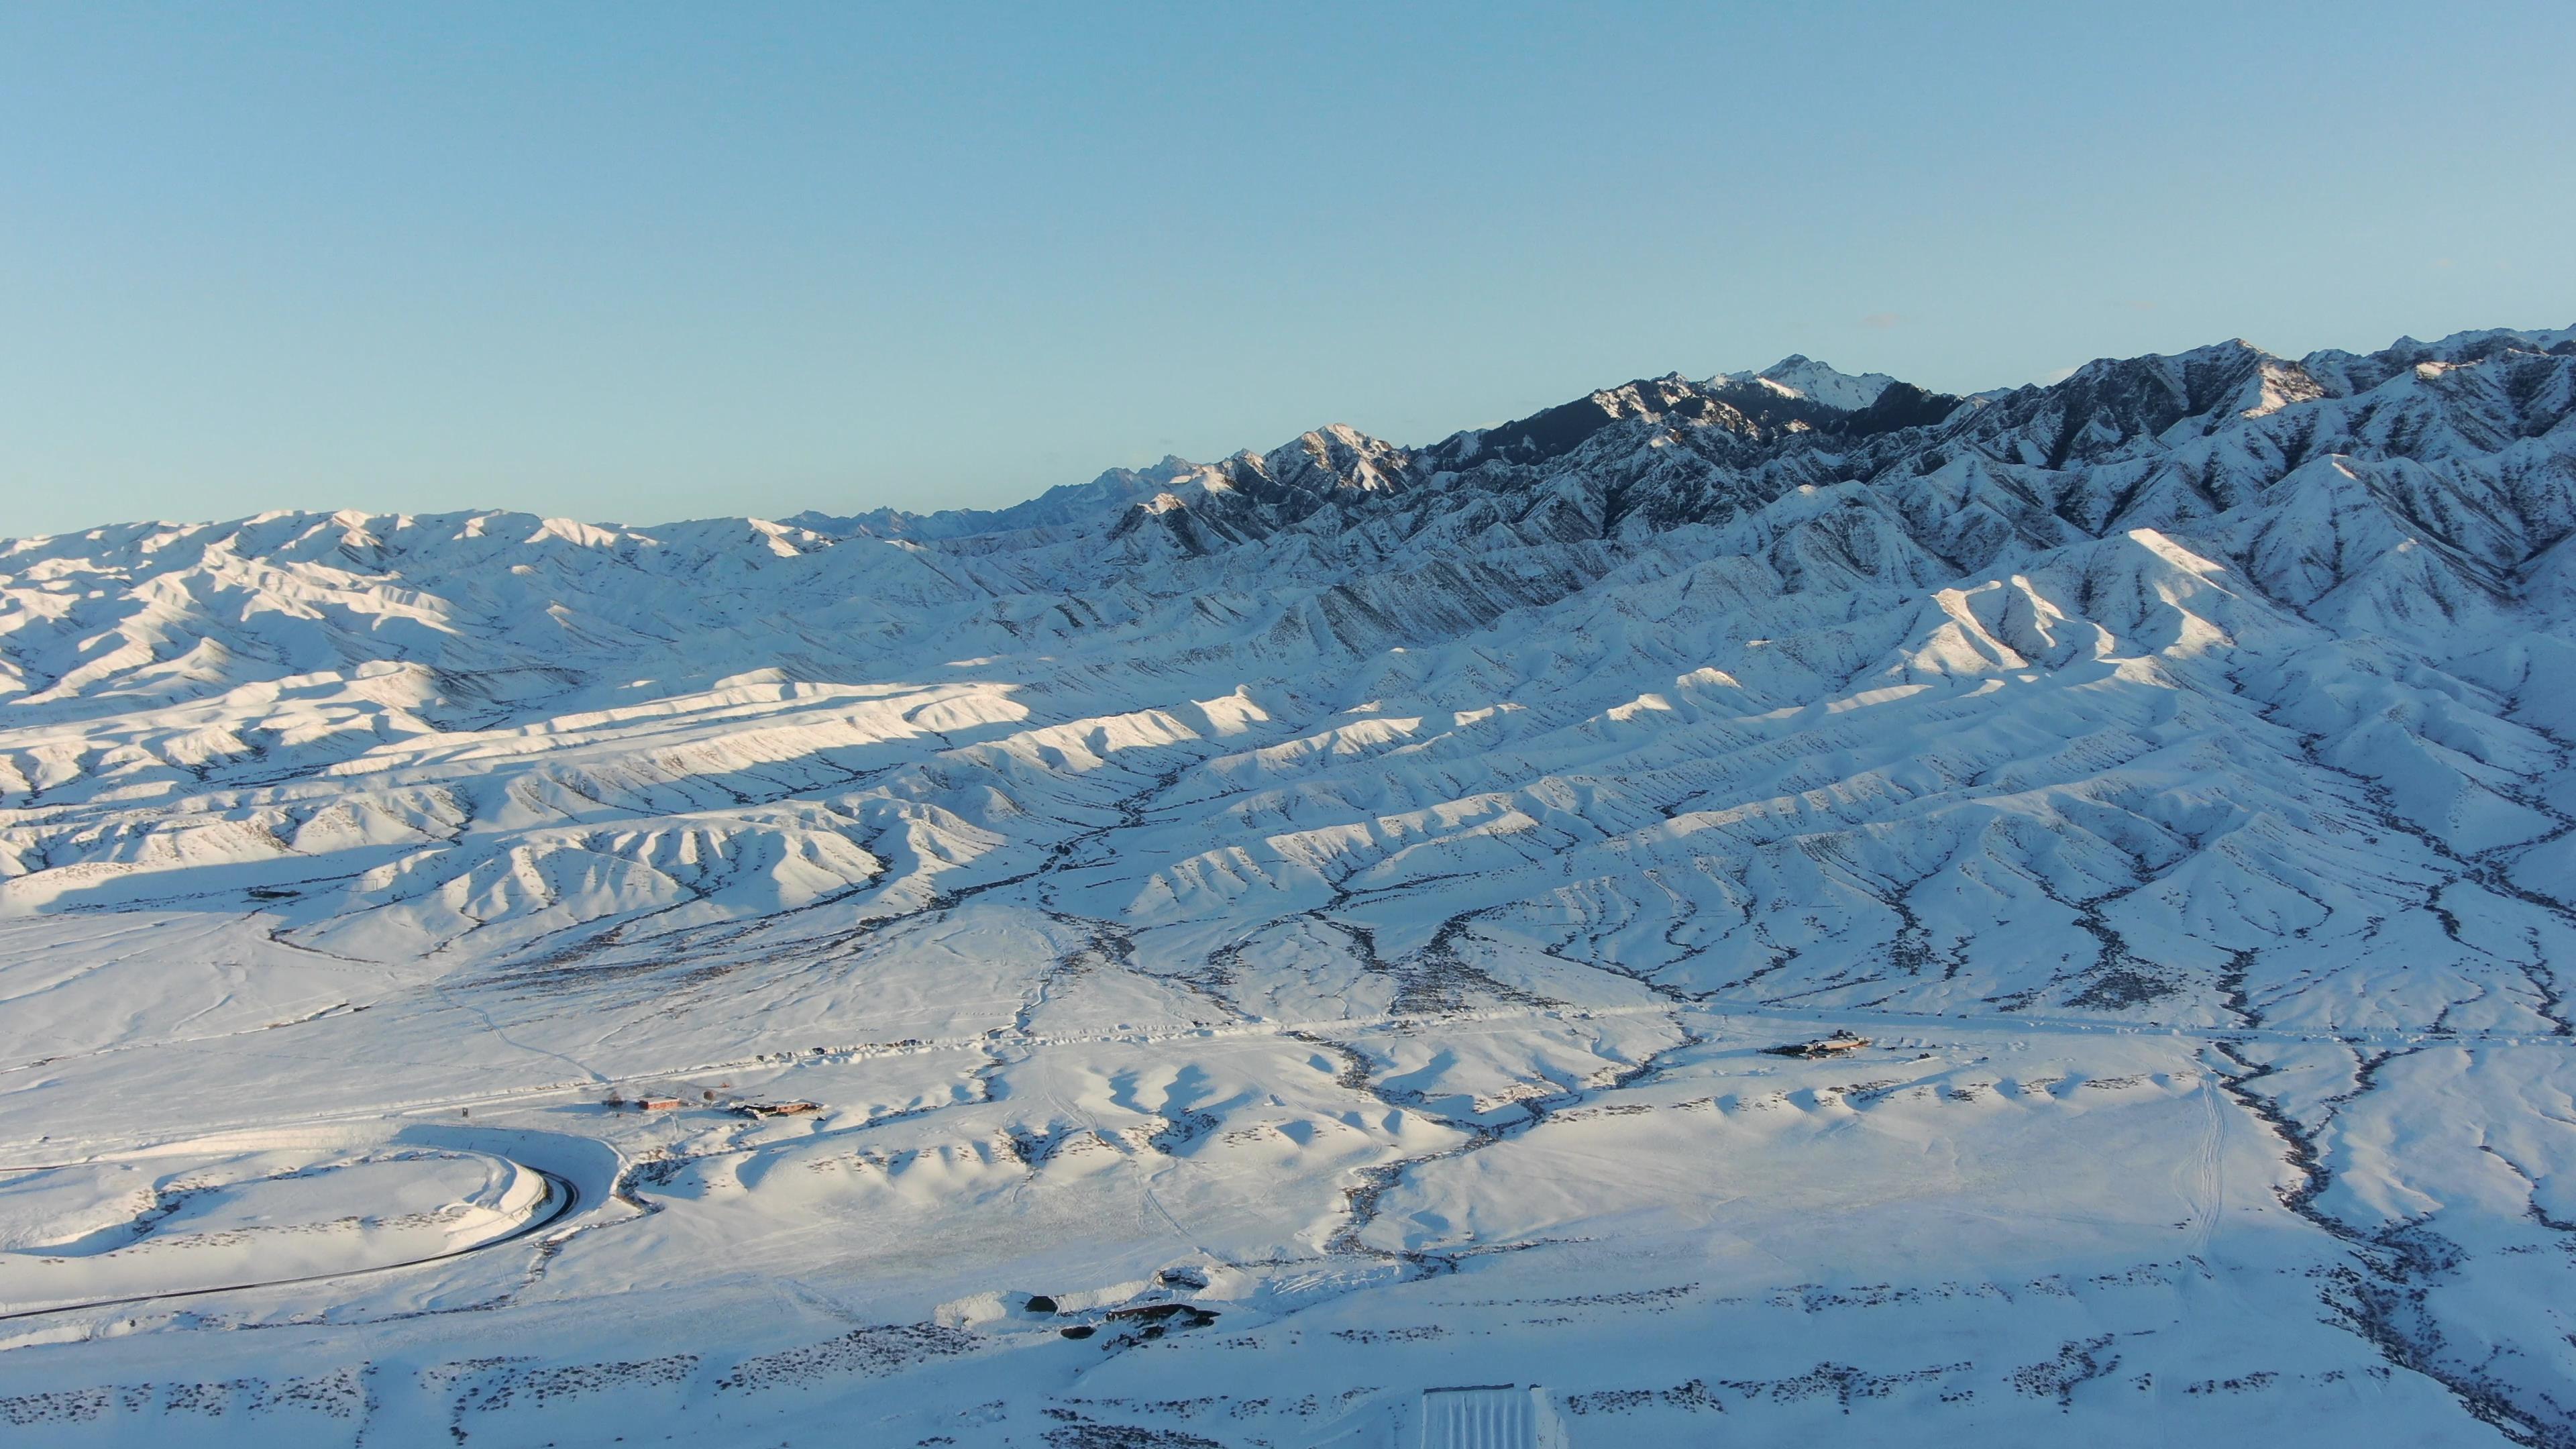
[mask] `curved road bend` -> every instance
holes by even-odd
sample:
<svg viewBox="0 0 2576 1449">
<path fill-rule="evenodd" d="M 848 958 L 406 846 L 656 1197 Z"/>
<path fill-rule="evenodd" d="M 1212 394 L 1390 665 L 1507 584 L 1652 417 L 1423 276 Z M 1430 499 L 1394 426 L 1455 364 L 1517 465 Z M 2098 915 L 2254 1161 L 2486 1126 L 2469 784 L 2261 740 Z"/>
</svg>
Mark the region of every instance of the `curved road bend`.
<svg viewBox="0 0 2576 1449">
<path fill-rule="evenodd" d="M 388 1273 L 497 1248 L 549 1227 L 579 1208 L 581 1192 L 572 1181 L 546 1170 L 519 1164 L 543 1178 L 548 1188 L 548 1208 L 506 1234 L 480 1243 L 398 1263 L 326 1273 L 54 1305 L 45 1307 L 0 1312 L 0 1322 L 92 1309 L 169 1301 L 219 1294 Z"/>
</svg>

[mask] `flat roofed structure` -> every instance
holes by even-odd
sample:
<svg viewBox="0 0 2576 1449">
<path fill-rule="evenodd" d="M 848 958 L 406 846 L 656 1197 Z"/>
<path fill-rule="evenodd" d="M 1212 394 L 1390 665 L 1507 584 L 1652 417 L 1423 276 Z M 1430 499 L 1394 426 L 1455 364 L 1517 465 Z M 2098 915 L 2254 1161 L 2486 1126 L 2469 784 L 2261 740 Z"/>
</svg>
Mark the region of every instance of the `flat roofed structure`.
<svg viewBox="0 0 2576 1449">
<path fill-rule="evenodd" d="M 1459 1386 L 1425 1389 L 1421 1403 L 1421 1449 L 1566 1449 L 1565 1432 L 1542 1387 L 1508 1384 Z"/>
</svg>

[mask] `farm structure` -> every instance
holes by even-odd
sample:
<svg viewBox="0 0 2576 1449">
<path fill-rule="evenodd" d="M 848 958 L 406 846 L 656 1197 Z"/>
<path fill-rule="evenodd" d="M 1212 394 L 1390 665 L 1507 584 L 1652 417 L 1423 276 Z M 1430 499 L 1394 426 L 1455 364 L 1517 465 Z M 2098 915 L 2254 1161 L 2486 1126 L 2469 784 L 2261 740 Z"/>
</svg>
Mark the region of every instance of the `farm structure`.
<svg viewBox="0 0 2576 1449">
<path fill-rule="evenodd" d="M 1838 1031 L 1830 1036 L 1801 1043 L 1795 1043 L 1763 1049 L 1771 1055 L 1810 1058 L 1829 1058 L 1856 1051 L 1871 1045 L 1870 1039 L 1852 1034 L 1846 1031 Z"/>
<path fill-rule="evenodd" d="M 800 1100 L 780 1102 L 748 1102 L 735 1104 L 730 1110 L 740 1115 L 757 1118 L 811 1114 L 820 1110 L 820 1105 L 814 1102 Z"/>
</svg>

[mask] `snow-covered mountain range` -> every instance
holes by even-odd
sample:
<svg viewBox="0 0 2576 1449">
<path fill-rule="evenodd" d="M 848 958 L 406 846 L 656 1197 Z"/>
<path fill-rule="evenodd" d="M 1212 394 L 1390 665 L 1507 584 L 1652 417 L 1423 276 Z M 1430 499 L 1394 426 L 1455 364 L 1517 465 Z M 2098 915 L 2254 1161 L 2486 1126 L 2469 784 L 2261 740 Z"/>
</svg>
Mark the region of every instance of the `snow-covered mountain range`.
<svg viewBox="0 0 2576 1449">
<path fill-rule="evenodd" d="M 1264 453 L 1111 472 L 1009 509 L 610 526 L 503 513 L 275 515 L 0 542 L 0 1171 L 0 1381 L 9 1423 L 148 1436 L 221 1384 L 242 1433 L 517 1443 L 690 1412 L 713 1444 L 860 1413 L 892 1443 L 1393 1444 L 1441 1385 L 1533 1382 L 1579 1443 L 1691 1442 L 1715 1413 L 1780 1434 L 1870 1414 L 1903 1442 L 2019 1442 L 2081 1412 L 2105 1442 L 2261 1418 L 2327 1435 L 2576 1445 L 2576 1007 L 2576 331 L 2494 331 L 2284 360 L 2243 342 L 2085 366 L 2058 384 L 1957 398 L 1795 357 L 1758 372 L 1635 380 L 1514 422 L 1414 447 L 1331 426 Z M 229 1299 L 46 1310 L 8 1266 L 105 1233 L 126 1286 L 173 1192 L 381 1167 L 397 1143 L 558 1174 L 605 1162 L 569 1224 L 427 1264 Z M 134 1202 L 59 1176 L 176 1163 Z M 1760 1050 L 1840 1027 L 1874 1044 L 1818 1063 Z M 824 1109 L 765 1120 L 712 1115 L 753 1087 Z M 599 1096 L 667 1089 L 689 1112 L 600 1116 Z"/>
</svg>

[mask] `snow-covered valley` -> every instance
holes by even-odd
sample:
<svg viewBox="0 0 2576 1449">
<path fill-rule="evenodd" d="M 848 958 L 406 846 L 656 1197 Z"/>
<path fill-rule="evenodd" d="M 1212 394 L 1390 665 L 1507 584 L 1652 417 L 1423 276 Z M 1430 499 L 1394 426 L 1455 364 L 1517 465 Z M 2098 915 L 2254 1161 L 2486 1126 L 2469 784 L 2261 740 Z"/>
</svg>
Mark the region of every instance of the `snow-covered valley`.
<svg viewBox="0 0 2576 1449">
<path fill-rule="evenodd" d="M 12 1444 L 692 1444 L 1398 1446 L 1440 1441 L 1441 1390 L 1510 1384 L 1567 1443 L 2168 1444 L 2252 1431 L 2279 1443 L 2576 1444 L 2576 332 L 2489 332 L 2287 361 L 2241 343 L 2086 366 L 2061 383 L 1957 399 L 1795 358 L 1759 373 L 1645 380 L 1420 448 L 1331 427 L 1264 454 L 1112 472 L 1008 510 L 605 527 L 502 513 L 277 515 L 0 542 L 0 1419 Z"/>
</svg>

